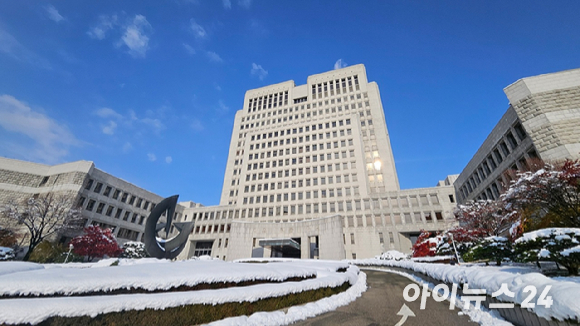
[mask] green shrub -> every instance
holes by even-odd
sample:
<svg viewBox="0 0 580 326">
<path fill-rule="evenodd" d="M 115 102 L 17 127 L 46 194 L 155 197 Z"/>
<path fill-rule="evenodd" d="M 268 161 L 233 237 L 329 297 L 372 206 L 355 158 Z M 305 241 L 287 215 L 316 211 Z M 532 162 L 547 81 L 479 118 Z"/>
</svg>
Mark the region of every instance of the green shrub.
<svg viewBox="0 0 580 326">
<path fill-rule="evenodd" d="M 30 256 L 30 261 L 40 263 L 64 263 L 66 259 L 69 248 L 62 244 L 54 244 L 48 241 L 42 241 L 34 250 Z M 67 262 L 82 262 L 83 258 L 71 252 Z"/>
</svg>

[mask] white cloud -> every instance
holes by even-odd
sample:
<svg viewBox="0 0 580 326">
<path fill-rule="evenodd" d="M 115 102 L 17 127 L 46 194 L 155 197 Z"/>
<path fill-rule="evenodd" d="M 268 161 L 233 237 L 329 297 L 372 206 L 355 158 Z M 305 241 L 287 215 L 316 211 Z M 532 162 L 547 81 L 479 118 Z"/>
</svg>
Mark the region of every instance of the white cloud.
<svg viewBox="0 0 580 326">
<path fill-rule="evenodd" d="M 193 130 L 197 132 L 203 131 L 204 129 L 204 127 L 201 121 L 197 119 L 194 119 L 190 125 Z"/>
<path fill-rule="evenodd" d="M 218 103 L 218 108 L 216 109 L 217 113 L 222 114 L 224 114 L 228 112 L 229 111 L 229 107 L 222 101 L 224 100 L 219 100 Z"/>
<path fill-rule="evenodd" d="M 206 54 L 210 61 L 213 62 L 219 63 L 223 62 L 223 59 L 216 53 L 212 51 L 207 51 Z"/>
<path fill-rule="evenodd" d="M 27 62 L 27 63 L 38 66 L 45 69 L 51 70 L 52 68 L 49 61 L 38 55 L 24 46 L 15 38 L 9 33 L 1 29 L 0 30 L 0 53 L 3 53 L 19 61 Z"/>
<path fill-rule="evenodd" d="M 59 14 L 58 10 L 52 5 L 47 5 L 49 6 L 45 6 L 45 11 L 46 9 L 49 18 L 57 23 L 65 19 L 64 18 L 63 16 Z"/>
<path fill-rule="evenodd" d="M 129 142 L 127 142 L 123 145 L 122 150 L 125 154 L 126 153 L 130 151 L 133 147 L 131 143 Z"/>
<path fill-rule="evenodd" d="M 190 19 L 190 29 L 196 38 L 201 39 L 205 38 L 207 37 L 207 33 L 205 29 L 200 25 L 196 23 L 194 19 Z"/>
<path fill-rule="evenodd" d="M 238 5 L 246 9 L 249 9 L 251 5 L 252 1 L 253 0 L 238 0 Z"/>
<path fill-rule="evenodd" d="M 103 133 L 109 135 L 113 135 L 115 132 L 116 127 L 117 129 L 117 123 L 111 120 L 111 122 L 110 120 L 106 126 L 105 124 L 102 128 L 102 131 Z"/>
<path fill-rule="evenodd" d="M 186 43 L 182 43 L 182 44 L 184 47 L 186 51 L 189 55 L 194 55 L 196 52 L 194 48 L 188 44 Z"/>
<path fill-rule="evenodd" d="M 154 132 L 158 134 L 159 133 L 165 129 L 166 129 L 165 125 L 158 119 L 148 118 L 144 118 L 139 120 L 141 123 L 145 124 L 151 128 Z"/>
<path fill-rule="evenodd" d="M 114 110 L 110 108 L 103 107 L 95 111 L 95 114 L 100 117 L 103 118 L 109 118 L 122 119 L 122 115 L 118 113 Z"/>
<path fill-rule="evenodd" d="M 168 164 L 172 163 L 172 158 L 171 156 L 167 156 L 165 159 L 165 162 Z"/>
<path fill-rule="evenodd" d="M 231 9 L 231 0 L 222 0 L 224 8 L 227 9 Z"/>
<path fill-rule="evenodd" d="M 25 159 L 50 163 L 55 163 L 59 162 L 68 155 L 68 148 L 72 146 L 78 146 L 80 143 L 72 133 L 68 130 L 67 126 L 54 120 L 43 113 L 33 109 L 25 103 L 9 95 L 0 95 L 0 126 L 8 132 L 21 135 L 32 141 L 32 145 L 26 144 L 20 144 L 5 139 L 0 141 L 0 146 L 8 149 L 14 155 Z"/>
<path fill-rule="evenodd" d="M 347 63 L 342 60 L 343 59 L 339 59 L 335 62 L 334 66 L 334 70 L 343 68 L 347 66 Z"/>
<path fill-rule="evenodd" d="M 148 50 L 149 38 L 148 34 L 150 34 L 152 29 L 150 25 L 145 16 L 141 15 L 136 15 L 133 20 L 132 23 L 124 27 L 124 32 L 121 38 L 122 44 L 126 45 L 129 49 L 128 53 L 134 57 L 145 57 L 146 51 Z"/>
<path fill-rule="evenodd" d="M 95 26 L 89 29 L 87 33 L 90 37 L 96 39 L 101 40 L 105 38 L 108 31 L 113 29 L 117 24 L 118 18 L 116 14 L 112 15 L 103 15 L 99 16 L 99 23 Z"/>
<path fill-rule="evenodd" d="M 155 154 L 151 153 L 148 153 L 147 156 L 149 161 L 154 162 L 152 161 L 156 161 L 157 158 Z"/>
<path fill-rule="evenodd" d="M 252 63 L 251 75 L 257 76 L 260 80 L 262 80 L 268 75 L 268 71 L 265 70 L 262 66 L 255 63 Z"/>
</svg>

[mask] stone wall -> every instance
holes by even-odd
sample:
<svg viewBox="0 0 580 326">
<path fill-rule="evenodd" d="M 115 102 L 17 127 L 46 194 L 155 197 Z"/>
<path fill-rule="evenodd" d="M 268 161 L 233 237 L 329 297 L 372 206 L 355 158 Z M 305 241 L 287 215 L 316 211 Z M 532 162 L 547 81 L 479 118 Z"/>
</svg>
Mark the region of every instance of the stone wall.
<svg viewBox="0 0 580 326">
<path fill-rule="evenodd" d="M 576 158 L 580 157 L 580 153 L 573 150 L 580 147 L 580 102 L 580 87 L 570 87 L 572 88 L 554 90 L 530 95 L 513 105 L 522 123 L 526 130 L 530 135 L 542 159 L 547 160 L 561 160 L 567 158 Z M 568 148 L 572 149 L 572 153 Z"/>
</svg>

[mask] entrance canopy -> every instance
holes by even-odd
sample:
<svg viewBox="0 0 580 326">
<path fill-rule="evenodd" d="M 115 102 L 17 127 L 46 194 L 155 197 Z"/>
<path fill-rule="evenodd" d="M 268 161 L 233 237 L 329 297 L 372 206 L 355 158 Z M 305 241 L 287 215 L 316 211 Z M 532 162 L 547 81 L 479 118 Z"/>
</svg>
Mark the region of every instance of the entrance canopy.
<svg viewBox="0 0 580 326">
<path fill-rule="evenodd" d="M 258 244 L 262 247 L 273 247 L 292 248 L 298 250 L 300 250 L 300 244 L 296 241 L 290 238 L 281 238 L 277 239 L 260 239 Z"/>
</svg>

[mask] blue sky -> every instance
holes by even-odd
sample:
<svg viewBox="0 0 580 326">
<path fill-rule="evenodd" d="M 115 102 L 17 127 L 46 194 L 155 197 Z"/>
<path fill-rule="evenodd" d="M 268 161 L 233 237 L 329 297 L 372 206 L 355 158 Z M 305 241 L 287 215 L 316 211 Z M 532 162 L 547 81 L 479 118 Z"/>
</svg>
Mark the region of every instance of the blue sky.
<svg viewBox="0 0 580 326">
<path fill-rule="evenodd" d="M 448 174 L 459 174 L 509 105 L 502 89 L 519 78 L 580 67 L 580 1 L 333 1 L 179 0 L 163 1 L 0 1 L 0 156 L 51 164 L 79 160 L 93 160 L 98 168 L 165 197 L 178 192 L 183 200 L 191 200 L 208 205 L 218 205 L 235 112 L 242 107 L 245 90 L 289 80 L 304 84 L 308 75 L 331 70 L 337 64 L 366 64 L 368 79 L 379 84 L 401 188 L 431 187 Z"/>
</svg>

